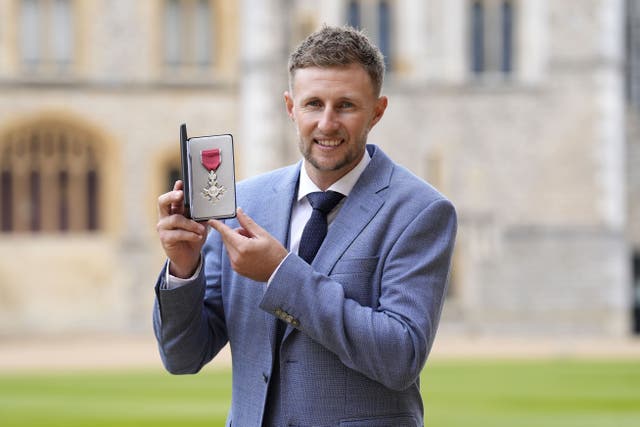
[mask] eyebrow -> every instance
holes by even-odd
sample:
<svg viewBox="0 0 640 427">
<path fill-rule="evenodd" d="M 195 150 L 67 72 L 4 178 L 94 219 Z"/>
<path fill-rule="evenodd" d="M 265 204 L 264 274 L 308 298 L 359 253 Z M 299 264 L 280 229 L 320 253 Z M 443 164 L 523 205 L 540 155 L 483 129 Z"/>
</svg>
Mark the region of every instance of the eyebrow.
<svg viewBox="0 0 640 427">
<path fill-rule="evenodd" d="M 337 102 L 348 101 L 354 103 L 361 102 L 361 98 L 356 95 L 352 94 L 348 94 L 343 96 L 338 97 L 335 101 Z M 319 100 L 323 102 L 325 101 L 319 96 L 317 95 L 310 95 L 302 98 L 301 98 L 300 102 L 303 103 L 309 102 L 311 100 Z"/>
</svg>

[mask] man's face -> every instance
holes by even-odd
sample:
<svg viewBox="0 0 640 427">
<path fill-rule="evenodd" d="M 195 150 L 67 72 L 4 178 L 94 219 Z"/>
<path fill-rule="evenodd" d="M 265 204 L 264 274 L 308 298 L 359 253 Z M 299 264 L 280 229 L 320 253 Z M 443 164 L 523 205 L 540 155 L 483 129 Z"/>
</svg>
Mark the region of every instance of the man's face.
<svg viewBox="0 0 640 427">
<path fill-rule="evenodd" d="M 370 77 L 359 64 L 351 64 L 347 66 L 326 68 L 312 67 L 296 70 L 291 89 L 293 93 L 285 92 L 285 100 L 288 114 L 296 124 L 300 150 L 307 163 L 307 172 L 312 180 L 323 190 L 354 168 L 363 156 L 368 133 L 381 118 L 387 105 L 387 97 L 376 97 Z"/>
</svg>

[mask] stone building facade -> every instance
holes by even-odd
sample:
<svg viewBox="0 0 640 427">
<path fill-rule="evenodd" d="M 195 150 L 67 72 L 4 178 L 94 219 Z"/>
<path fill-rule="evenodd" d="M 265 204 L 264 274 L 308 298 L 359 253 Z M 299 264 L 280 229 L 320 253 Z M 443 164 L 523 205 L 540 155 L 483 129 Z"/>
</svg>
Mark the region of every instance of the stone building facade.
<svg viewBox="0 0 640 427">
<path fill-rule="evenodd" d="M 294 129 L 286 119 L 282 95 L 286 87 L 286 55 L 300 39 L 323 23 L 360 25 L 383 49 L 389 66 L 384 91 L 391 101 L 385 117 L 369 137 L 393 158 L 440 188 L 458 207 L 460 224 L 450 290 L 443 317 L 442 332 L 469 334 L 626 336 L 633 333 L 634 282 L 639 290 L 640 250 L 640 128 L 638 124 L 640 100 L 640 15 L 636 0 L 508 0 L 324 0 L 245 0 L 234 2 L 219 0 L 0 0 L 0 335 L 106 331 L 125 332 L 149 330 L 153 282 L 163 260 L 155 233 L 157 195 L 167 190 L 179 166 L 178 125 L 186 121 L 191 135 L 233 132 L 237 151 L 237 175 L 242 178 L 298 160 Z"/>
</svg>

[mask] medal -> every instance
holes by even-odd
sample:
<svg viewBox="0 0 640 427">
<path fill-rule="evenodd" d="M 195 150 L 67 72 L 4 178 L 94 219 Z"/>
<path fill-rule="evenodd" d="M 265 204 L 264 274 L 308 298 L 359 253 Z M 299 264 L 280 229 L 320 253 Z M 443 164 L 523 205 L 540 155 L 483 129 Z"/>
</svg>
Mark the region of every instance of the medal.
<svg viewBox="0 0 640 427">
<path fill-rule="evenodd" d="M 222 199 L 227 189 L 217 181 L 216 171 L 220 165 L 221 161 L 221 156 L 220 149 L 212 149 L 210 150 L 205 150 L 201 151 L 201 163 L 209 172 L 206 187 L 202 189 L 201 194 L 205 199 L 214 204 Z"/>
</svg>

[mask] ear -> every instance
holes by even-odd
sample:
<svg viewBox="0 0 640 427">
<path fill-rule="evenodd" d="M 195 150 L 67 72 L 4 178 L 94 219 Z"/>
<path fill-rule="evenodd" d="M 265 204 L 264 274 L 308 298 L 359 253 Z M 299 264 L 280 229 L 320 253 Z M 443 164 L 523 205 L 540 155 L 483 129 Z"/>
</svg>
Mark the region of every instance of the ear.
<svg viewBox="0 0 640 427">
<path fill-rule="evenodd" d="M 383 116 L 388 104 L 388 98 L 385 96 L 380 96 L 377 100 L 373 110 L 374 114 L 372 120 L 370 124 L 371 129 Z"/>
<path fill-rule="evenodd" d="M 294 102 L 293 98 L 289 92 L 285 90 L 284 95 L 284 99 L 286 107 L 287 113 L 291 119 L 291 120 L 295 121 L 294 112 Z"/>
</svg>

